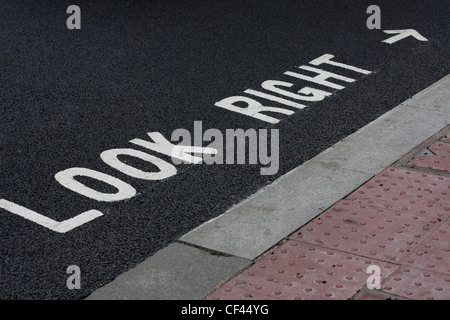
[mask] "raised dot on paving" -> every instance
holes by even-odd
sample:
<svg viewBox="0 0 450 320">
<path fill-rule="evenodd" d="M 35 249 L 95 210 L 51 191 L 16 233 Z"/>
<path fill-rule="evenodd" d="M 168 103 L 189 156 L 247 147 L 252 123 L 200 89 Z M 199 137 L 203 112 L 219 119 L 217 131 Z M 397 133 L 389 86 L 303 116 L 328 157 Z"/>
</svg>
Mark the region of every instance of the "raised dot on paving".
<svg viewBox="0 0 450 320">
<path fill-rule="evenodd" d="M 400 261 L 415 248 L 435 229 L 439 226 L 439 220 L 435 218 L 429 218 L 372 206 L 366 204 L 362 204 L 357 201 L 341 200 L 291 236 L 291 240 L 296 240 L 371 258 L 395 263 Z"/>
<path fill-rule="evenodd" d="M 391 209 L 397 211 L 423 216 L 447 219 L 450 215 L 450 177 L 400 168 L 388 167 L 370 180 L 347 197 L 348 200 L 358 201 L 378 207 Z"/>
<path fill-rule="evenodd" d="M 402 264 L 409 265 L 418 268 L 450 275 L 450 221 L 445 221 L 428 237 L 414 250 L 401 261 Z"/>
<path fill-rule="evenodd" d="M 448 134 L 444 136 L 439 140 L 446 142 L 450 142 L 450 134 Z"/>
<path fill-rule="evenodd" d="M 295 299 L 311 300 L 316 299 L 322 300 L 331 299 L 336 299 L 340 300 L 349 299 L 357 293 L 360 289 L 366 285 L 369 274 L 365 273 L 370 265 L 378 265 L 381 270 L 381 279 L 385 279 L 394 271 L 397 266 L 389 263 L 377 261 L 312 245 L 290 240 L 285 243 L 271 254 L 266 256 L 250 268 L 234 278 L 208 296 L 207 299 L 214 299 L 233 298 L 232 291 L 238 288 L 247 292 L 282 300 Z M 238 297 L 242 298 L 242 291 L 235 291 Z M 232 288 L 231 292 L 225 292 L 223 288 Z M 270 259 L 274 254 L 278 258 L 274 260 Z M 265 268 L 259 268 L 262 264 Z"/>
<path fill-rule="evenodd" d="M 420 300 L 450 300 L 450 276 L 443 274 L 405 266 L 401 266 L 384 282 L 383 282 L 381 290 L 391 294 L 402 296 L 409 299 Z"/>
</svg>

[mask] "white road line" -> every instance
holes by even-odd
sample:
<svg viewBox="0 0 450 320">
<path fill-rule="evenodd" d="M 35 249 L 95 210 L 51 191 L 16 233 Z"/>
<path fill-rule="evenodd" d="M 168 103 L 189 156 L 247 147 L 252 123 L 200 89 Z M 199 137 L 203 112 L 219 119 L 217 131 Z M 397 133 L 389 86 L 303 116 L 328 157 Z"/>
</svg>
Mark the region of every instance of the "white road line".
<svg viewBox="0 0 450 320">
<path fill-rule="evenodd" d="M 73 229 L 97 218 L 104 215 L 101 211 L 93 210 L 86 211 L 74 217 L 60 222 L 47 217 L 36 212 L 19 205 L 10 201 L 4 199 L 0 199 L 0 207 L 12 213 L 20 216 L 28 220 L 59 233 L 65 233 Z"/>
</svg>

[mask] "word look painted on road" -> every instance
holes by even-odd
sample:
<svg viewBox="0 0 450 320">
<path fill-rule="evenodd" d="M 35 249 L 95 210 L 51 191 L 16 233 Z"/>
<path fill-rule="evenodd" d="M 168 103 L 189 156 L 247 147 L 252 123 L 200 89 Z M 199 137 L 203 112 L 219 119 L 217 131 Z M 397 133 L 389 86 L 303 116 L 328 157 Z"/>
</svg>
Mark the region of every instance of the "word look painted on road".
<svg viewBox="0 0 450 320">
<path fill-rule="evenodd" d="M 161 134 L 157 132 L 146 133 L 151 140 L 146 140 L 138 138 L 131 140 L 130 143 L 161 154 L 170 157 L 174 164 L 197 164 L 201 163 L 212 164 L 224 164 L 223 135 L 219 129 L 208 129 L 203 134 L 201 121 L 195 121 L 194 126 L 194 146 L 191 146 L 191 136 L 189 131 L 185 129 L 176 129 L 172 135 L 172 141 L 178 141 L 182 140 L 180 144 L 176 145 L 169 141 Z M 278 129 L 271 129 L 271 137 L 270 156 L 268 155 L 267 136 L 267 129 L 261 129 L 258 134 L 255 129 L 249 129 L 245 132 L 241 129 L 227 129 L 225 135 L 226 139 L 225 164 L 235 164 L 235 149 L 237 158 L 236 164 L 245 164 L 246 141 L 248 141 L 249 164 L 257 164 L 257 154 L 262 165 L 271 165 L 260 169 L 262 175 L 272 175 L 278 173 L 279 161 L 279 140 Z M 112 202 L 126 200 L 135 196 L 137 192 L 133 186 L 113 176 L 94 170 L 86 168 L 75 167 L 58 172 L 54 178 L 63 186 L 72 191 L 100 202 Z M 102 152 L 100 156 L 104 163 L 117 170 L 131 177 L 144 180 L 163 180 L 176 174 L 177 170 L 174 165 L 162 159 L 148 153 L 131 148 L 116 148 Z M 64 233 L 103 215 L 101 211 L 91 210 L 82 213 L 70 219 L 60 222 L 56 221 L 31 210 L 4 199 L 0 199 L 0 207 L 33 222 L 59 233 Z M 117 191 L 113 193 L 102 192 L 88 187 L 75 178 L 84 177 L 99 181 L 114 187 Z M 159 171 L 144 171 L 129 165 L 118 158 L 125 156 L 133 157 L 155 165 Z M 201 147 L 203 140 L 213 141 L 208 147 Z"/>
<path fill-rule="evenodd" d="M 57 173 L 54 178 L 63 186 L 70 190 L 89 198 L 102 202 L 110 202 L 126 200 L 136 195 L 136 189 L 129 184 L 119 179 L 107 174 L 87 168 L 73 167 Z M 162 180 L 171 177 L 177 173 L 175 166 L 168 162 L 162 159 L 145 152 L 130 148 L 122 148 L 118 149 L 111 149 L 103 152 L 100 156 L 104 162 L 119 171 L 135 178 L 146 180 Z M 86 211 L 72 218 L 59 222 L 5 199 L 0 199 L 0 207 L 6 210 L 58 233 L 65 233 L 71 230 L 95 219 L 103 215 L 102 212 L 95 210 Z M 145 148 L 167 156 L 175 156 L 173 149 L 177 146 L 170 142 L 161 134 L 157 132 L 149 132 L 148 135 L 153 141 L 134 139 L 129 142 L 139 145 L 144 144 Z M 133 167 L 123 162 L 119 159 L 119 155 L 135 157 L 156 166 L 160 170 L 155 172 L 147 172 Z M 88 187 L 75 179 L 78 177 L 84 177 L 99 181 L 111 186 L 118 191 L 113 193 L 109 193 L 98 191 Z M 180 159 L 191 163 L 196 163 L 187 150 L 183 150 L 183 152 L 177 152 Z M 200 147 L 195 149 L 195 153 L 211 153 L 217 151 Z"/>
<path fill-rule="evenodd" d="M 163 180 L 176 174 L 177 170 L 174 164 L 186 163 L 193 164 L 204 162 L 208 164 L 216 163 L 220 165 L 223 161 L 223 141 L 223 134 L 217 129 L 207 130 L 202 136 L 200 123 L 196 122 L 194 126 L 194 146 L 190 145 L 190 134 L 187 130 L 181 129 L 175 131 L 172 136 L 172 140 L 183 140 L 179 145 L 175 145 L 158 132 L 147 132 L 150 140 L 134 139 L 128 142 L 147 149 L 145 152 L 131 148 L 120 148 L 112 149 L 102 152 L 100 156 L 104 163 L 117 170 L 133 178 L 144 180 Z M 137 195 L 136 189 L 130 184 L 110 175 L 89 168 L 73 167 L 57 173 L 54 178 L 63 186 L 72 191 L 100 202 L 111 202 L 127 200 Z M 332 92 L 308 86 L 302 88 L 296 93 L 283 89 L 290 88 L 295 84 L 283 81 L 267 80 L 260 86 L 273 94 L 251 89 L 245 90 L 244 93 L 299 109 L 307 106 L 285 98 L 303 101 L 317 102 L 332 94 Z M 0 199 L 0 207 L 10 212 L 58 233 L 65 233 L 104 215 L 99 210 L 88 210 L 72 218 L 62 221 L 56 221 L 43 215 L 5 199 Z M 266 112 L 279 113 L 289 115 L 294 112 L 290 109 L 264 106 L 255 99 L 244 96 L 232 96 L 216 103 L 215 105 L 236 112 L 270 123 L 277 123 L 280 119 L 264 114 Z M 234 140 L 238 138 L 238 149 L 237 164 L 245 163 L 243 148 L 247 137 L 249 144 L 249 164 L 256 164 L 257 136 L 256 130 L 239 130 L 227 131 L 226 163 L 234 164 Z M 285 72 L 285 75 L 330 88 L 339 91 L 345 87 L 328 79 L 333 79 L 349 83 L 356 81 L 355 79 L 306 65 L 301 65 L 300 69 L 316 74 L 311 76 L 289 71 Z M 259 132 L 259 159 L 261 164 L 271 166 L 260 170 L 262 175 L 268 175 L 278 173 L 278 129 L 271 129 L 271 157 L 267 151 L 267 130 L 262 128 Z M 310 65 L 317 66 L 325 64 L 363 74 L 369 74 L 372 72 L 342 63 L 333 61 L 334 55 L 326 54 L 309 62 Z M 75 178 L 83 177 L 102 182 L 113 187 L 117 191 L 112 193 L 95 190 L 85 185 Z M 119 158 L 125 156 L 134 157 L 157 167 L 158 171 L 144 171 L 126 163 Z M 148 153 L 148 150 L 171 157 L 173 164 L 160 158 Z M 214 137 L 214 141 L 207 147 L 202 147 L 202 140 L 211 141 Z M 244 102 L 248 107 L 241 107 L 235 104 Z"/>
</svg>

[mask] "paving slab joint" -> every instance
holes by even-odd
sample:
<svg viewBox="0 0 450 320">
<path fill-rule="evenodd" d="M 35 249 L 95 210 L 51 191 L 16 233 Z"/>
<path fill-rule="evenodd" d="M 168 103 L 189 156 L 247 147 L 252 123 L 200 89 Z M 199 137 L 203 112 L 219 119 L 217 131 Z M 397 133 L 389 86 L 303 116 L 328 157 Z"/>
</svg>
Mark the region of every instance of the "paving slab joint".
<svg viewBox="0 0 450 320">
<path fill-rule="evenodd" d="M 226 253 L 216 250 L 198 245 L 178 239 L 176 242 L 177 243 L 191 247 L 207 252 L 212 255 L 226 257 L 235 257 L 234 255 Z M 250 260 L 243 258 L 239 257 L 239 258 L 244 259 L 250 261 Z"/>
<path fill-rule="evenodd" d="M 450 134 L 450 123 L 440 130 L 427 139 L 417 146 L 393 163 L 391 166 L 399 168 L 404 168 L 418 171 L 426 173 L 436 174 L 446 176 L 450 176 L 450 172 L 437 169 L 435 169 L 408 164 L 412 160 L 419 157 L 424 157 L 436 155 L 433 151 L 429 149 L 430 146 L 437 142 L 449 143 L 443 139 Z"/>
<path fill-rule="evenodd" d="M 366 287 L 364 287 L 349 300 L 412 300 L 407 298 L 393 294 L 387 293 L 381 290 L 375 289 L 369 289 Z"/>
</svg>

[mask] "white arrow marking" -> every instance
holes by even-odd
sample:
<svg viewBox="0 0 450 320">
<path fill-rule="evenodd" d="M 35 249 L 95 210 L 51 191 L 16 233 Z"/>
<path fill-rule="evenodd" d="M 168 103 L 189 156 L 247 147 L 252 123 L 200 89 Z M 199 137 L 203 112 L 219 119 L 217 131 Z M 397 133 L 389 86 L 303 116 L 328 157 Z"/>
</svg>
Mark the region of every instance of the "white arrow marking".
<svg viewBox="0 0 450 320">
<path fill-rule="evenodd" d="M 429 41 L 415 30 L 413 29 L 405 29 L 403 30 L 383 30 L 384 33 L 391 34 L 397 34 L 397 35 L 382 41 L 383 42 L 391 44 L 403 39 L 409 36 L 413 36 L 415 38 L 420 41 Z"/>
<path fill-rule="evenodd" d="M 53 231 L 60 233 L 65 233 L 94 219 L 103 215 L 103 213 L 96 210 L 92 210 L 86 211 L 72 218 L 65 220 L 61 222 L 51 219 L 31 210 L 4 199 L 0 199 L 0 207 L 12 213 L 20 216 L 26 219 L 36 223 Z"/>
</svg>

